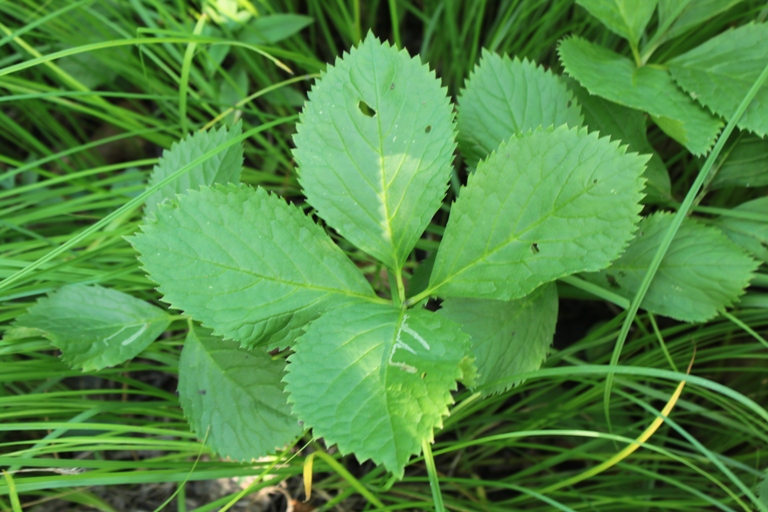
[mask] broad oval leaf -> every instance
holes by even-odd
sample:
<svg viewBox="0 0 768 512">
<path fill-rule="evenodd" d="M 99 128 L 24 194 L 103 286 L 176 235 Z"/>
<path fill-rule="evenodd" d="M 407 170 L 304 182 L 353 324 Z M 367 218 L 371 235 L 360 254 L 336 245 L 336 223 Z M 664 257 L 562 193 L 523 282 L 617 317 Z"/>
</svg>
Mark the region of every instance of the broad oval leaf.
<svg viewBox="0 0 768 512">
<path fill-rule="evenodd" d="M 653 14 L 658 0 L 577 0 L 577 4 L 585 8 L 589 13 L 597 18 L 610 30 L 629 41 L 634 45 L 637 44 Z"/>
<path fill-rule="evenodd" d="M 311 323 L 295 347 L 295 353 L 290 356 L 285 380 L 294 412 L 319 437 L 323 437 L 328 445 L 337 444 L 343 454 L 354 452 L 360 461 L 371 459 L 401 478 L 409 457 L 419 453 L 423 440 L 432 441 L 434 429 L 442 427 L 442 419 L 448 412 L 447 406 L 452 402 L 451 390 L 456 389 L 456 381 L 462 378 L 465 359 L 469 351 L 469 337 L 460 330 L 458 325 L 437 314 L 421 309 L 404 310 L 388 305 L 358 304 L 330 311 Z"/>
<path fill-rule="evenodd" d="M 204 185 L 212 185 L 216 183 L 239 183 L 243 160 L 243 151 L 242 144 L 236 144 L 209 158 L 159 189 L 147 198 L 145 205 L 145 215 L 148 216 L 157 211 L 157 205 L 165 199 L 173 198 L 177 195 Z M 164 150 L 163 155 L 153 169 L 148 186 L 151 187 L 208 152 L 241 135 L 241 124 L 237 123 L 230 130 L 223 126 L 218 130 L 198 131 L 173 144 L 170 150 Z"/>
<path fill-rule="evenodd" d="M 201 440 L 220 455 L 240 461 L 249 461 L 268 454 L 289 443 L 302 433 L 298 420 L 292 415 L 281 380 L 285 366 L 285 360 L 274 359 L 263 349 L 247 350 L 232 342 L 213 336 L 204 329 L 191 328 L 187 337 L 180 357 L 178 392 L 181 406 L 193 430 Z"/>
<path fill-rule="evenodd" d="M 742 204 L 730 210 L 730 214 L 722 216 L 715 220 L 716 225 L 723 231 L 725 235 L 735 243 L 749 252 L 756 257 L 764 262 L 768 262 L 768 197 L 762 197 Z"/>
<path fill-rule="evenodd" d="M 651 155 L 643 175 L 646 180 L 646 185 L 643 191 L 646 195 L 644 202 L 666 202 L 672 200 L 671 183 L 668 171 L 660 157 L 650 144 L 647 138 L 646 118 L 642 112 L 616 104 L 598 96 L 589 94 L 587 90 L 572 79 L 568 79 L 568 85 L 580 103 L 584 117 L 584 121 L 590 131 L 594 130 L 599 132 L 601 136 L 609 136 L 614 140 L 619 140 L 623 144 L 627 144 L 629 151 Z"/>
<path fill-rule="evenodd" d="M 443 301 L 440 313 L 460 324 L 463 331 L 471 336 L 472 353 L 475 359 L 478 375 L 476 387 L 481 387 L 484 396 L 505 391 L 522 382 L 514 376 L 526 372 L 537 370 L 545 359 L 553 340 L 558 311 L 558 297 L 555 283 L 547 283 L 523 298 L 510 301 L 462 298 L 450 298 Z"/>
<path fill-rule="evenodd" d="M 36 329 L 62 352 L 62 359 L 71 366 L 86 371 L 91 371 L 117 365 L 134 357 L 140 353 L 164 332 L 170 323 L 170 316 L 160 309 L 128 294 L 99 286 L 88 286 L 77 284 L 64 286 L 39 301 L 29 309 L 27 313 L 19 317 L 15 325 L 19 327 Z"/>
<path fill-rule="evenodd" d="M 678 84 L 700 103 L 726 119 L 730 119 L 735 113 L 741 103 L 768 63 L 768 24 L 751 24 L 724 32 L 690 51 L 671 60 L 668 64 L 673 78 Z M 768 84 L 763 84 L 737 124 L 739 128 L 753 132 L 762 137 L 768 134 Z"/>
<path fill-rule="evenodd" d="M 159 208 L 156 221 L 143 225 L 142 232 L 129 240 L 141 254 L 140 260 L 151 279 L 157 283 L 165 301 L 200 321 L 217 335 L 249 345 L 287 346 L 304 325 L 323 311 L 355 299 L 375 298 L 373 291 L 363 275 L 318 225 L 295 207 L 261 189 L 231 185 L 191 191 L 178 199 L 178 206 L 163 203 Z"/>
<path fill-rule="evenodd" d="M 641 306 L 650 312 L 688 322 L 704 322 L 717 315 L 720 309 L 731 306 L 743 292 L 758 264 L 717 229 L 703 225 L 686 217 L 661 263 Z M 613 291 L 628 298 L 633 298 L 643 279 L 654 255 L 673 219 L 673 215 L 668 213 L 658 213 L 643 219 L 639 225 L 638 234 L 621 257 L 608 268 L 598 273 L 582 275 L 586 279 L 602 286 L 608 286 Z"/>
<path fill-rule="evenodd" d="M 562 126 L 556 129 L 539 130 L 527 135 L 512 138 L 478 166 L 452 208 L 430 280 L 431 293 L 444 297 L 468 297 L 508 300 L 523 297 L 542 284 L 576 272 L 607 267 L 621 252 L 631 238 L 639 217 L 642 182 L 640 178 L 648 157 L 625 153 L 627 148 L 593 133 Z"/>
<path fill-rule="evenodd" d="M 639 68 L 630 60 L 612 51 L 577 37 L 562 40 L 558 48 L 561 61 L 567 73 L 578 81 L 592 93 L 619 104 L 647 112 L 661 129 L 696 155 L 702 155 L 710 150 L 723 122 L 714 117 L 700 107 L 686 94 L 676 86 L 668 71 L 647 65 Z"/>
<path fill-rule="evenodd" d="M 556 76 L 531 62 L 502 56 L 484 50 L 479 64 L 474 68 L 460 97 L 458 110 L 459 148 L 468 165 L 473 167 L 512 135 L 524 133 L 539 127 L 556 126 L 567 124 L 573 127 L 581 125 L 582 121 L 581 111 L 572 94 Z"/>
<path fill-rule="evenodd" d="M 391 268 L 399 270 L 442 202 L 451 172 L 455 134 L 452 109 L 444 87 L 420 60 L 380 42 L 370 34 L 365 41 L 328 68 L 310 92 L 294 140 L 300 181 L 308 201 L 326 221 L 347 239 Z"/>
</svg>

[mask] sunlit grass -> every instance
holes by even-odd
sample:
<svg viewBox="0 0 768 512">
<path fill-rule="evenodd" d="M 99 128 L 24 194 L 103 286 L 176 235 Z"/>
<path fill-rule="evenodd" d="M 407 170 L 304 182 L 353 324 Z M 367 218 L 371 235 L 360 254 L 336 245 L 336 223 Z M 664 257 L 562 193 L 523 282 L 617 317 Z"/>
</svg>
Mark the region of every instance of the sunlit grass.
<svg viewBox="0 0 768 512">
<path fill-rule="evenodd" d="M 298 35 L 258 48 L 209 43 L 214 39 L 236 40 L 236 24 L 217 24 L 210 7 L 202 21 L 196 3 L 177 0 L 43 2 L 26 1 L 0 3 L 0 279 L 0 319 L 3 328 L 42 295 L 70 283 L 102 284 L 159 304 L 153 284 L 144 275 L 125 236 L 135 232 L 141 213 L 129 204 L 145 190 L 146 178 L 163 150 L 188 131 L 239 118 L 248 132 L 243 182 L 268 188 L 300 203 L 302 199 L 290 154 L 292 131 L 302 96 L 325 65 L 369 31 L 402 45 L 433 67 L 454 96 L 483 48 L 530 58 L 558 71 L 556 40 L 572 32 L 626 52 L 618 37 L 600 28 L 570 1 L 318 1 L 238 2 L 239 11 L 253 15 L 294 12 L 301 6 L 316 21 Z M 433 449 L 445 505 L 450 510 L 690 510 L 768 510 L 753 494 L 766 468 L 768 381 L 768 355 L 760 342 L 725 317 L 700 326 L 674 324 L 640 314 L 623 349 L 610 403 L 612 430 L 602 410 L 606 370 L 624 315 L 594 302 L 596 323 L 587 329 L 567 320 L 567 312 L 589 297 L 562 284 L 563 309 L 556 345 L 543 369 L 509 392 L 483 400 L 461 390 Z M 47 341 L 35 336 L 0 340 L 0 465 L 7 473 L 0 481 L 0 510 L 18 510 L 56 499 L 113 510 L 92 488 L 174 482 L 182 490 L 185 482 L 244 476 L 257 477 L 241 494 L 249 494 L 287 480 L 299 483 L 307 453 L 328 448 L 309 437 L 271 459 L 241 464 L 217 458 L 189 432 L 175 393 L 178 360 L 186 323 L 177 322 L 139 358 L 117 368 L 85 373 L 67 368 Z M 314 461 L 316 504 L 326 511 L 342 503 L 348 511 L 374 508 L 357 490 L 361 484 L 389 509 L 431 509 L 432 497 L 423 459 L 414 459 L 401 482 L 393 482 L 383 470 L 331 451 L 350 471 L 343 475 L 318 458 Z M 692 376 L 667 419 L 639 449 L 612 467 L 570 486 L 556 486 L 598 466 L 636 439 L 667 404 L 692 360 Z M 676 197 L 683 197 L 701 165 L 652 131 L 651 137 L 670 166 Z M 746 2 L 691 36 L 660 48 L 659 54 L 694 45 L 726 27 L 761 15 L 761 2 Z M 754 307 L 733 311 L 734 317 L 758 333 L 766 331 L 768 316 L 758 291 L 750 299 Z M 236 492 L 195 510 L 220 510 L 239 496 Z M 722 190 L 712 199 L 715 206 L 738 200 Z M 178 510 L 186 510 L 182 491 L 172 502 Z M 291 68 L 294 77 L 259 51 Z M 51 59 L 64 50 L 70 57 Z"/>
</svg>

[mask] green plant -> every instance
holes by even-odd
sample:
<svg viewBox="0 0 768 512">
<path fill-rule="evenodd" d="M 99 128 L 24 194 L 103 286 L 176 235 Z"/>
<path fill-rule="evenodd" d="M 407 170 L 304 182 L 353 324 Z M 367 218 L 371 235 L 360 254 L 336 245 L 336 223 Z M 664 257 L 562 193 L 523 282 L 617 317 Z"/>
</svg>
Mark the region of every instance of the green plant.
<svg viewBox="0 0 768 512">
<path fill-rule="evenodd" d="M 639 218 L 644 158 L 582 127 L 581 108 L 561 80 L 529 63 L 486 54 L 459 100 L 459 150 L 476 169 L 454 203 L 437 255 L 416 270 L 430 276 L 423 289 L 406 288 L 405 264 L 443 199 L 451 174 L 454 129 L 450 103 L 435 79 L 418 63 L 370 38 L 327 72 L 311 94 L 295 139 L 300 181 L 317 214 L 349 242 L 384 264 L 391 275 L 392 300 L 377 298 L 365 277 L 322 230 L 300 210 L 265 192 L 235 185 L 218 185 L 175 197 L 175 193 L 219 181 L 237 182 L 239 162 L 233 131 L 227 135 L 213 174 L 206 174 L 194 148 L 217 135 L 197 134 L 165 155 L 164 164 L 175 154 L 180 160 L 169 168 L 157 167 L 156 189 L 168 200 L 151 213 L 133 244 L 141 252 L 143 264 L 170 304 L 212 328 L 216 336 L 192 326 L 182 359 L 180 390 L 185 410 L 196 431 L 218 451 L 236 458 L 256 457 L 300 434 L 294 414 L 317 434 L 402 476 L 403 466 L 441 424 L 457 379 L 486 394 L 505 390 L 518 381 L 517 375 L 540 366 L 551 340 L 558 302 L 553 281 L 580 272 L 598 272 L 568 281 L 618 302 L 612 291 L 631 297 L 649 263 L 641 258 L 655 249 L 669 225 L 669 215 L 659 214 L 642 221 L 639 235 L 614 265 L 634 233 Z M 669 282 L 649 290 L 644 307 L 682 320 L 702 321 L 733 302 L 748 282 L 756 263 L 716 230 L 691 221 L 684 226 L 692 235 L 675 239 L 669 254 L 701 254 L 703 271 L 727 263 L 734 271 L 720 282 L 696 279 L 666 258 Z M 73 341 L 64 337 L 86 308 L 68 312 L 65 306 L 77 306 L 80 289 L 59 292 L 40 302 L 18 325 L 41 329 L 66 353 L 90 341 L 87 335 Z M 156 336 L 147 326 L 162 316 L 154 309 L 115 319 L 96 337 L 138 350 L 106 361 L 90 360 L 95 369 L 134 356 Z M 292 413 L 279 380 L 284 361 L 263 349 L 293 348 L 286 380 Z M 163 190 L 162 186 L 186 164 L 190 182 Z M 439 314 L 420 308 L 430 295 L 445 299 Z M 502 85 L 505 73 L 518 81 L 510 91 Z M 706 298 L 692 310 L 687 304 L 699 296 Z M 486 120 L 500 116 L 502 121 L 489 126 Z M 243 348 L 215 336 L 237 340 Z M 238 398 L 222 404 L 221 395 Z"/>
</svg>

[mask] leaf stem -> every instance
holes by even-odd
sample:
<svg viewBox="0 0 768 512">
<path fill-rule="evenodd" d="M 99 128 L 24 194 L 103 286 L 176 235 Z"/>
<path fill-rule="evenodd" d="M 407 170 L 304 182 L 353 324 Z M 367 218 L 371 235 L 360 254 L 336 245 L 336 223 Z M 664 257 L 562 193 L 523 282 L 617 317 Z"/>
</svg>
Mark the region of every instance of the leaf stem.
<svg viewBox="0 0 768 512">
<path fill-rule="evenodd" d="M 399 27 L 399 20 L 397 10 L 397 4 L 395 0 L 388 0 L 392 28 L 394 41 L 397 49 L 402 49 L 402 44 L 400 36 Z"/>
<path fill-rule="evenodd" d="M 616 366 L 635 317 L 657 271 L 677 232 L 692 206 L 709 173 L 726 142 L 749 105 L 759 90 L 768 78 L 768 66 L 767 64 L 729 121 L 718 140 L 674 217 L 671 225 L 653 257 L 646 274 L 631 302 L 625 318 L 610 361 L 609 366 Z M 610 398 L 614 375 L 612 371 L 606 377 L 606 385 L 604 393 L 604 411 L 609 431 L 611 431 L 610 410 Z"/>
<path fill-rule="evenodd" d="M 405 306 L 410 307 L 420 302 L 425 299 L 429 298 L 433 293 L 435 289 L 434 287 L 425 290 L 410 298 L 405 301 Z"/>
<path fill-rule="evenodd" d="M 394 272 L 390 269 L 386 270 L 390 291 L 391 297 L 391 302 L 398 308 L 403 307 L 403 301 L 399 292 L 400 284 L 396 277 L 396 272 Z"/>
<path fill-rule="evenodd" d="M 354 38 L 353 45 L 362 40 L 361 19 L 360 0 L 353 0 L 353 7 L 354 29 L 353 38 Z"/>
<path fill-rule="evenodd" d="M 631 51 L 637 67 L 641 67 L 643 64 L 640 54 L 638 50 L 637 44 L 635 43 L 630 42 Z"/>
<path fill-rule="evenodd" d="M 671 12 L 665 19 L 663 24 L 659 26 L 649 42 L 643 47 L 640 65 L 645 65 L 658 47 L 665 42 L 670 28 L 685 8 L 688 3 L 680 2 L 676 9 L 677 12 Z"/>
<path fill-rule="evenodd" d="M 430 485 L 436 512 L 445 512 L 445 507 L 442 499 L 442 495 L 439 486 L 439 482 L 436 468 L 431 448 L 430 440 L 426 439 L 422 443 L 422 448 L 429 478 Z"/>
<path fill-rule="evenodd" d="M 397 292 L 397 298 L 398 306 L 402 306 L 406 303 L 405 288 L 402 273 L 402 269 L 398 268 L 395 272 L 395 276 Z"/>
</svg>

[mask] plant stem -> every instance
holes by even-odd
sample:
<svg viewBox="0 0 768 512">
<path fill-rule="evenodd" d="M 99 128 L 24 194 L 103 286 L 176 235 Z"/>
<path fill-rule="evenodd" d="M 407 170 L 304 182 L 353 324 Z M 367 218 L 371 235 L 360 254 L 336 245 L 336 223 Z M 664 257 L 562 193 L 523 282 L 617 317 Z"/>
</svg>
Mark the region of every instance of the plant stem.
<svg viewBox="0 0 768 512">
<path fill-rule="evenodd" d="M 397 292 L 398 302 L 398 306 L 401 306 L 406 303 L 405 290 L 403 278 L 402 273 L 402 269 L 398 268 L 395 272 L 395 276 Z"/>
<path fill-rule="evenodd" d="M 362 38 L 361 21 L 360 0 L 354 0 L 353 3 L 354 30 L 353 36 L 355 44 L 363 39 Z"/>
<path fill-rule="evenodd" d="M 396 0 L 389 0 L 389 8 L 392 27 L 394 41 L 395 45 L 398 49 L 402 49 L 402 46 L 399 29 L 399 21 L 397 11 L 397 5 Z"/>
<path fill-rule="evenodd" d="M 406 307 L 409 307 L 419 303 L 419 302 L 430 297 L 434 291 L 434 288 L 428 288 L 428 289 L 412 297 L 405 301 Z"/>
<path fill-rule="evenodd" d="M 630 43 L 631 49 L 631 51 L 637 67 L 641 67 L 643 64 L 637 45 L 634 43 Z"/>
<path fill-rule="evenodd" d="M 443 502 L 439 486 L 439 482 L 433 456 L 431 449 L 431 445 L 429 440 L 424 440 L 422 443 L 422 448 L 429 478 L 430 485 L 436 512 L 445 512 L 445 508 Z"/>
<path fill-rule="evenodd" d="M 392 302 L 394 306 L 399 308 L 403 306 L 403 302 L 404 297 L 401 292 L 402 288 L 402 278 L 399 274 L 397 270 L 387 269 L 387 276 L 391 294 L 392 298 Z"/>
</svg>

